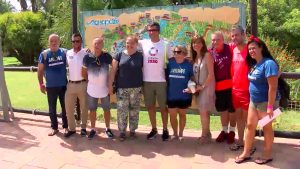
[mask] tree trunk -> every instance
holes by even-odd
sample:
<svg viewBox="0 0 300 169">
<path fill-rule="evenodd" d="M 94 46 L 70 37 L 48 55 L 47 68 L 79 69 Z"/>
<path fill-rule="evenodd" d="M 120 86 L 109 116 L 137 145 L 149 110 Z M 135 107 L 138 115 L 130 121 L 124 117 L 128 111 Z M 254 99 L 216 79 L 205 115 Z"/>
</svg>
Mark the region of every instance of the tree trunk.
<svg viewBox="0 0 300 169">
<path fill-rule="evenodd" d="M 38 12 L 38 8 L 37 1 L 35 0 L 31 0 L 32 9 L 32 13 L 33 12 L 35 13 Z"/>
<path fill-rule="evenodd" d="M 26 11 L 28 6 L 26 0 L 19 0 L 19 1 L 21 8 L 22 11 Z"/>
</svg>

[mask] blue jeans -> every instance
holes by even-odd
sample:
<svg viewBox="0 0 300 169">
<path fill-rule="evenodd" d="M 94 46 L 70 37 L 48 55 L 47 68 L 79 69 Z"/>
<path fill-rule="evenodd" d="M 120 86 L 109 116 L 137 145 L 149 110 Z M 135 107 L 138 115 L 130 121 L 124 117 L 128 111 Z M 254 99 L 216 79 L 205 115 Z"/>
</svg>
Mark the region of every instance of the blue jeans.
<svg viewBox="0 0 300 169">
<path fill-rule="evenodd" d="M 66 115 L 65 105 L 64 98 L 65 98 L 66 86 L 61 86 L 63 87 L 47 87 L 47 95 L 49 110 L 49 114 L 51 122 L 51 128 L 55 130 L 59 129 L 58 128 L 57 111 L 56 109 L 57 105 L 57 99 L 58 97 L 60 102 L 62 113 L 62 127 L 64 128 L 68 128 L 67 116 Z"/>
</svg>

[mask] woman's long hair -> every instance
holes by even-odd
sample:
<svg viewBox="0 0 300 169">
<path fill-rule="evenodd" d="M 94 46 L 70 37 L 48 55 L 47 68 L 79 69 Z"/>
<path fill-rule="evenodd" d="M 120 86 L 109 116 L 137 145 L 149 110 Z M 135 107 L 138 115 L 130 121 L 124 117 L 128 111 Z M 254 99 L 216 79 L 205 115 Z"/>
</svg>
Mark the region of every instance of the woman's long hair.
<svg viewBox="0 0 300 169">
<path fill-rule="evenodd" d="M 279 65 L 278 64 L 269 51 L 265 43 L 266 42 L 264 42 L 260 39 L 252 35 L 251 34 L 249 41 L 248 40 L 247 46 L 249 46 L 249 44 L 254 43 L 259 47 L 262 48 L 262 54 L 263 58 L 268 58 L 274 61 L 277 65 L 279 68 Z M 249 68 L 250 69 L 256 64 L 256 60 L 251 57 L 248 49 L 247 54 L 246 61 Z"/>
<path fill-rule="evenodd" d="M 191 57 L 194 63 L 195 61 L 196 63 L 197 53 L 193 48 L 193 43 L 198 43 L 199 41 L 202 45 L 202 47 L 200 51 L 200 56 L 203 57 L 204 57 L 205 53 L 208 51 L 204 38 L 201 36 L 194 36 L 193 38 L 192 36 L 191 42 L 191 46 L 190 44 L 191 50 L 190 49 L 191 53 Z"/>
</svg>

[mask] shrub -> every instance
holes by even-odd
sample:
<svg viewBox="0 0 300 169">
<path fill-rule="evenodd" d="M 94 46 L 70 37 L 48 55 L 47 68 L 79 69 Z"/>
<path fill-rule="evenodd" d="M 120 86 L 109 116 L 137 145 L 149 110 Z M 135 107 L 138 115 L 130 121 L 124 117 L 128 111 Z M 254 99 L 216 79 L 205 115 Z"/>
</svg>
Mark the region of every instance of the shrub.
<svg viewBox="0 0 300 169">
<path fill-rule="evenodd" d="M 39 41 L 42 33 L 46 26 L 46 22 L 42 13 L 34 13 L 27 11 L 29 12 L 11 13 L 6 13 L 0 16 L 0 35 L 3 40 L 3 45 L 4 51 L 6 51 L 10 54 L 15 56 L 23 65 L 33 65 L 35 59 L 39 54 L 42 48 Z"/>
</svg>

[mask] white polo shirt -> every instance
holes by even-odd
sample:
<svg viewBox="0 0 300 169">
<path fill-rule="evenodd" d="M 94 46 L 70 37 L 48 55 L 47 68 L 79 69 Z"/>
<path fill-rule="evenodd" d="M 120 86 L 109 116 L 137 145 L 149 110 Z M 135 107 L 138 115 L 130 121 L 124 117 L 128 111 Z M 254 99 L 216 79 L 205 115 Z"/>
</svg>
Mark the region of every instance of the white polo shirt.
<svg viewBox="0 0 300 169">
<path fill-rule="evenodd" d="M 86 54 L 87 54 L 84 49 L 81 49 L 79 52 L 75 53 L 73 49 L 67 51 L 67 61 L 69 68 L 69 80 L 74 81 L 79 81 L 85 79 L 82 76 L 81 69 L 83 65 L 83 59 Z"/>
<path fill-rule="evenodd" d="M 164 82 L 166 81 L 165 76 L 165 67 L 166 59 L 171 58 L 172 56 L 171 48 L 169 44 L 162 39 L 161 38 L 159 42 L 154 43 L 149 39 L 144 39 L 146 40 L 141 40 L 140 39 L 139 44 L 142 49 L 142 51 L 144 56 L 143 63 L 144 61 L 143 68 L 143 81 L 148 82 Z M 167 54 L 167 58 L 165 58 L 166 53 Z"/>
</svg>

